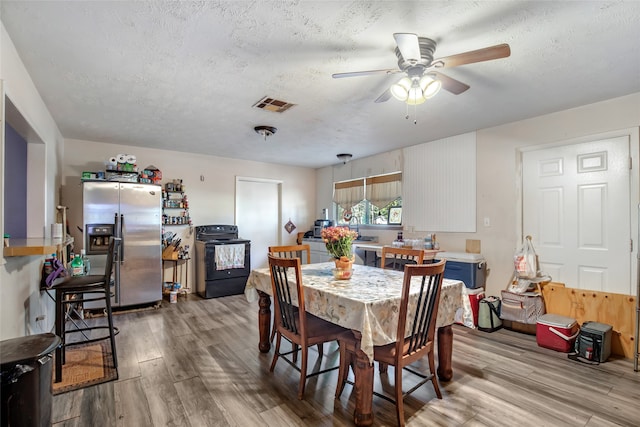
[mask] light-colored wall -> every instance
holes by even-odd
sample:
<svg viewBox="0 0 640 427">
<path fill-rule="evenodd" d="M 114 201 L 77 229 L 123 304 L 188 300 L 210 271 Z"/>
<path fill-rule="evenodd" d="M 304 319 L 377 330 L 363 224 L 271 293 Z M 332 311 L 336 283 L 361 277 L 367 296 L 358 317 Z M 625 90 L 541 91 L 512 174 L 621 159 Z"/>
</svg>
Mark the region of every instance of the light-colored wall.
<svg viewBox="0 0 640 427">
<path fill-rule="evenodd" d="M 104 160 L 121 153 L 135 155 L 140 169 L 153 165 L 162 171 L 163 183 L 176 179 L 182 179 L 189 202 L 190 216 L 194 225 L 218 224 L 235 224 L 235 194 L 236 176 L 282 181 L 282 211 L 281 224 L 285 224 L 290 220 L 298 227 L 290 234 L 282 227 L 280 237 L 282 244 L 295 244 L 297 232 L 309 230 L 316 216 L 315 200 L 316 174 L 313 169 L 231 159 L 163 150 L 68 139 L 65 143 L 65 153 L 62 172 L 61 202 L 69 208 L 68 219 L 72 235 L 77 243 L 76 250 L 82 249 L 82 190 L 80 178 L 83 171 L 93 171 L 104 170 Z M 189 227 L 177 226 L 167 226 L 165 230 L 175 232 L 193 249 L 193 235 L 189 233 Z M 195 288 L 195 266 L 191 261 L 188 275 L 191 289 Z M 240 228 L 241 237 L 251 239 L 250 235 L 243 234 Z"/>
<path fill-rule="evenodd" d="M 29 143 L 29 161 L 36 161 L 38 166 L 29 177 L 28 187 L 29 195 L 35 195 L 28 204 L 28 234 L 32 237 L 43 237 L 48 224 L 55 222 L 55 208 L 58 202 L 57 194 L 63 139 L 57 126 L 36 89 L 3 25 L 0 25 L 0 77 L 3 81 L 4 94 L 13 104 L 27 123 L 30 131 L 26 138 Z M 53 324 L 53 303 L 39 292 L 40 269 L 42 265 L 42 256 L 20 257 L 0 258 L 0 340 L 36 333 L 48 332 Z M 10 180 L 2 181 L 0 187 L 0 199 L 4 199 L 4 187 L 11 184 Z M 45 314 L 45 320 L 36 322 L 35 317 Z M 0 232 L 4 233 L 4 217 L 0 223 Z M 4 139 L 1 148 L 4 154 Z"/>
<path fill-rule="evenodd" d="M 463 250 L 466 238 L 480 239 L 482 243 L 482 253 L 486 257 L 490 271 L 487 288 L 488 294 L 499 295 L 500 290 L 506 287 L 513 271 L 512 259 L 517 247 L 521 245 L 520 185 L 518 149 L 526 147 L 579 139 L 611 132 L 631 135 L 632 153 L 637 153 L 639 144 L 637 131 L 640 124 L 640 93 L 584 106 L 488 129 L 477 131 L 477 201 L 477 233 L 470 235 L 438 235 L 443 246 Z M 638 196 L 638 187 L 636 182 L 631 186 L 633 194 L 632 206 L 637 206 Z M 491 227 L 483 227 L 483 217 L 490 217 Z M 631 236 L 637 236 L 637 231 Z"/>
<path fill-rule="evenodd" d="M 513 255 L 522 242 L 520 197 L 519 150 L 527 147 L 615 135 L 630 135 L 632 155 L 637 169 L 640 143 L 638 133 L 640 125 L 640 92 L 627 96 L 482 130 L 476 131 L 477 151 L 477 233 L 436 233 L 442 249 L 455 252 L 465 252 L 466 239 L 479 239 L 481 243 L 481 252 L 486 259 L 489 270 L 486 289 L 488 295 L 500 295 L 500 290 L 506 288 L 513 271 Z M 317 188 L 323 192 L 318 195 L 318 203 L 326 205 L 332 188 L 330 179 L 338 176 L 344 179 L 371 175 L 367 171 L 374 171 L 383 156 L 378 155 L 357 160 L 357 173 L 345 172 L 345 165 L 324 168 L 319 170 Z M 389 243 L 397 236 L 394 231 L 382 230 L 377 232 L 369 229 L 365 233 L 379 235 L 381 243 Z M 638 182 L 631 182 L 632 197 L 631 204 L 635 209 L 639 197 Z M 632 220 L 631 236 L 637 236 L 637 221 Z M 403 158 L 394 150 L 388 157 Z M 485 227 L 483 223 L 485 217 L 489 218 L 491 226 Z M 419 237 L 405 231 L 405 237 Z M 632 218 L 638 219 L 634 209 Z M 636 278 L 635 269 L 630 276 Z"/>
</svg>

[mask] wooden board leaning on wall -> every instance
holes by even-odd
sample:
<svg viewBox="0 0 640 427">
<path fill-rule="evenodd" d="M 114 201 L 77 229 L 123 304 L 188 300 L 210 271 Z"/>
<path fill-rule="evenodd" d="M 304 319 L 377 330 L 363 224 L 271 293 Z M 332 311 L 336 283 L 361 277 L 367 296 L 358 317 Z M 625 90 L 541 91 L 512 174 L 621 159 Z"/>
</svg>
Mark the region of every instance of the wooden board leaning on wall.
<svg viewBox="0 0 640 427">
<path fill-rule="evenodd" d="M 542 287 L 543 295 L 547 313 L 557 314 L 575 318 L 580 325 L 587 321 L 595 321 L 611 325 L 613 329 L 612 340 L 612 353 L 627 358 L 634 358 L 635 344 L 634 338 L 636 300 L 636 296 L 569 288 L 560 283 L 551 282 Z"/>
</svg>

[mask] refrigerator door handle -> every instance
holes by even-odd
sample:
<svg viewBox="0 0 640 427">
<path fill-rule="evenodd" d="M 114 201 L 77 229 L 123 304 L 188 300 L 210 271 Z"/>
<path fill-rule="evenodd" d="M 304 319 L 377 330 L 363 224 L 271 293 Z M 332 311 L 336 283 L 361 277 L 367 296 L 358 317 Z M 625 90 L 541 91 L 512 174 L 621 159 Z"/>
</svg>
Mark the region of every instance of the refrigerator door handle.
<svg viewBox="0 0 640 427">
<path fill-rule="evenodd" d="M 124 262 L 124 240 L 123 236 L 124 220 L 124 215 L 120 213 L 120 234 L 119 236 L 122 241 L 122 243 L 120 246 L 120 263 L 123 264 Z"/>
</svg>

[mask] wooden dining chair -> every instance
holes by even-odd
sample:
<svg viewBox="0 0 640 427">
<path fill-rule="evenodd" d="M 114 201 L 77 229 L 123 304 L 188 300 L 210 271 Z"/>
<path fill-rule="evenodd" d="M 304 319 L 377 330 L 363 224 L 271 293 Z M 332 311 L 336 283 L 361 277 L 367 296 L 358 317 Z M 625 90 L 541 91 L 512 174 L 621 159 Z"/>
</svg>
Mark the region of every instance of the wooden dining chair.
<svg viewBox="0 0 640 427">
<path fill-rule="evenodd" d="M 317 317 L 306 312 L 299 258 L 282 258 L 268 255 L 270 270 L 273 296 L 275 304 L 275 320 L 276 340 L 274 354 L 270 369 L 272 373 L 280 357 L 301 373 L 298 392 L 298 398 L 302 400 L 305 389 L 306 379 L 339 368 L 338 366 L 307 374 L 308 350 L 310 346 L 319 345 L 319 357 L 322 357 L 322 348 L 320 344 L 336 340 L 339 335 L 347 331 L 346 329 Z M 281 354 L 280 347 L 282 336 L 291 342 L 293 350 Z M 301 365 L 299 368 L 292 357 L 301 350 Z"/>
<path fill-rule="evenodd" d="M 424 258 L 424 253 L 422 249 L 400 248 L 387 246 L 383 246 L 381 256 L 380 267 L 384 269 L 388 268 L 400 271 L 404 271 L 404 266 L 408 264 L 423 264 Z"/>
<path fill-rule="evenodd" d="M 446 260 L 433 264 L 405 265 L 403 285 L 398 315 L 397 336 L 396 342 L 381 346 L 374 346 L 374 361 L 395 367 L 394 398 L 374 392 L 373 393 L 396 404 L 398 426 L 405 426 L 403 399 L 428 381 L 432 383 L 438 398 L 442 398 L 435 372 L 434 345 L 434 338 L 438 309 Z M 340 353 L 340 367 L 336 392 L 336 398 L 340 397 L 347 381 L 348 369 L 359 344 L 352 334 L 343 334 L 339 337 Z M 407 392 L 403 394 L 402 381 L 404 369 L 418 376 L 422 379 Z M 428 361 L 430 373 L 426 375 L 407 366 L 425 356 L 429 357 Z M 419 294 L 410 297 L 410 289 Z M 417 301 L 410 305 L 410 299 Z"/>
<path fill-rule="evenodd" d="M 310 245 L 306 244 L 300 244 L 297 245 L 270 246 L 268 249 L 269 254 L 277 257 L 290 258 L 300 258 L 301 263 L 307 264 L 311 264 L 310 251 Z M 270 341 L 273 341 L 275 334 L 275 321 L 270 337 Z"/>
<path fill-rule="evenodd" d="M 271 246 L 268 248 L 269 254 L 277 257 L 292 258 L 300 258 L 302 263 L 307 264 L 311 264 L 310 251 L 310 245 L 306 244 L 301 244 L 299 245 Z"/>
</svg>

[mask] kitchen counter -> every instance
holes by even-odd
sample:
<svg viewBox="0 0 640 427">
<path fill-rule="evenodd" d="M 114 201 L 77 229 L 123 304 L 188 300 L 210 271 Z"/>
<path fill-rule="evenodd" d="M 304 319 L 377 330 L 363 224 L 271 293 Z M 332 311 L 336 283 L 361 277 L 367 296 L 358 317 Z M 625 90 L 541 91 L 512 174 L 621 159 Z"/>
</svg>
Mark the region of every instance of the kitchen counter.
<svg viewBox="0 0 640 427">
<path fill-rule="evenodd" d="M 75 241 L 72 236 L 65 239 L 35 238 L 9 238 L 9 246 L 3 248 L 3 255 L 6 257 L 25 256 L 48 255 L 56 253 L 60 260 L 66 261 L 64 254 L 64 249 Z"/>
<path fill-rule="evenodd" d="M 392 245 L 369 242 L 354 242 L 353 247 L 356 255 L 362 258 L 364 266 L 365 265 L 377 266 L 379 258 L 381 257 L 382 248 L 385 246 L 390 246 Z M 434 259 L 436 253 L 441 252 L 441 250 L 423 249 L 425 261 Z M 359 254 L 360 251 L 362 255 Z"/>
</svg>

